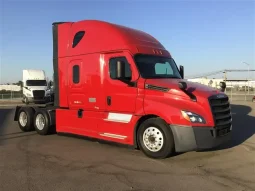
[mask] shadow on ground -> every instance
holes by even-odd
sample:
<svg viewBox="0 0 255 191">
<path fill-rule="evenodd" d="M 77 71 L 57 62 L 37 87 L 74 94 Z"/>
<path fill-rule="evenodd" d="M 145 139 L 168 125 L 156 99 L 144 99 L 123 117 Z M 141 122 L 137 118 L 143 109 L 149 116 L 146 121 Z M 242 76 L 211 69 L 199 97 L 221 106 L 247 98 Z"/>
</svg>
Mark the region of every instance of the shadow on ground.
<svg viewBox="0 0 255 191">
<path fill-rule="evenodd" d="M 226 149 L 234 147 L 240 145 L 255 134 L 255 116 L 251 116 L 250 113 L 252 112 L 252 108 L 249 106 L 243 105 L 231 104 L 231 107 L 233 115 L 233 125 L 232 136 L 231 140 L 227 143 L 216 148 L 212 149 L 205 150 L 200 152 L 212 151 Z M 5 129 L 8 127 L 4 124 L 8 121 L 8 115 L 9 117 L 13 109 L 0 109 L 0 144 L 2 143 L 1 142 L 7 139 L 19 138 L 19 137 L 35 135 L 33 133 L 31 134 L 25 134 L 22 132 L 16 132 L 6 133 Z M 13 136 L 7 138 L 6 136 Z M 181 154 L 182 153 L 178 153 L 177 155 Z M 122 145 L 120 145 L 124 147 L 126 146 Z M 98 139 L 97 142 L 99 141 Z"/>
<path fill-rule="evenodd" d="M 233 128 L 232 137 L 231 141 L 224 147 L 232 147 L 237 146 L 241 144 L 251 137 L 255 134 L 255 116 L 251 116 L 252 107 L 241 105 L 231 105 L 233 116 Z"/>
<path fill-rule="evenodd" d="M 12 111 L 11 109 L 0 109 L 0 135 L 4 134 L 5 130 L 5 124 L 7 121 L 9 116 Z"/>
<path fill-rule="evenodd" d="M 0 135 L 1 137 L 5 134 L 7 125 L 5 124 L 8 123 L 8 119 L 10 115 L 10 113 L 13 111 L 10 109 L 0 109 Z M 0 138 L 0 145 L 4 144 L 3 143 L 3 140 Z"/>
<path fill-rule="evenodd" d="M 207 150 L 208 151 L 217 150 L 221 150 L 235 147 L 236 146 L 240 145 L 255 134 L 255 116 L 251 116 L 252 108 L 248 106 L 244 105 L 241 105 L 231 104 L 232 114 L 233 119 L 232 134 L 231 140 L 227 143 L 216 148 Z"/>
<path fill-rule="evenodd" d="M 24 132 L 20 131 L 20 130 L 17 125 L 17 129 L 11 128 L 9 128 L 15 124 L 13 120 L 14 116 L 14 110 L 12 109 L 2 109 L 1 107 L 0 112 L 0 145 L 2 145 L 8 140 L 19 138 L 32 136 L 38 134 L 34 131 L 30 132 Z"/>
</svg>

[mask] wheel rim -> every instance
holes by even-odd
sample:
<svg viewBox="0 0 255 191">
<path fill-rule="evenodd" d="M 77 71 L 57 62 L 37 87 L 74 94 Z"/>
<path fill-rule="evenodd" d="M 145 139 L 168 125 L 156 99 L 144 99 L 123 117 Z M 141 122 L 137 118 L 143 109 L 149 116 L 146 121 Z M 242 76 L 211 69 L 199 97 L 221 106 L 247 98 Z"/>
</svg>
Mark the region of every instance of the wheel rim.
<svg viewBox="0 0 255 191">
<path fill-rule="evenodd" d="M 153 152 L 158 152 L 163 146 L 164 140 L 163 135 L 159 129 L 155 127 L 149 127 L 144 131 L 143 136 L 143 142 L 147 149 Z"/>
<path fill-rule="evenodd" d="M 26 113 L 22 111 L 20 114 L 19 119 L 19 123 L 20 121 L 21 126 L 25 127 L 27 123 L 27 114 Z"/>
<path fill-rule="evenodd" d="M 42 114 L 38 114 L 36 117 L 36 125 L 37 129 L 42 130 L 45 126 L 45 119 L 43 115 Z"/>
</svg>

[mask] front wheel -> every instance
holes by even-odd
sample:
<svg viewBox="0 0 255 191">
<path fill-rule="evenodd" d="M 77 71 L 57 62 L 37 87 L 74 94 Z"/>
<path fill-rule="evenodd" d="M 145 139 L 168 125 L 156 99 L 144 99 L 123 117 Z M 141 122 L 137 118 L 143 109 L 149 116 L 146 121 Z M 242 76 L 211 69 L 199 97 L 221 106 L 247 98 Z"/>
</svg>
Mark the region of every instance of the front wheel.
<svg viewBox="0 0 255 191">
<path fill-rule="evenodd" d="M 173 154 L 174 150 L 174 140 L 173 135 L 171 129 L 165 122 L 165 121 L 159 118 L 150 118 L 142 123 L 138 130 L 138 143 L 140 148 L 143 152 L 146 155 L 151 158 L 159 159 L 160 158 L 165 158 Z"/>
</svg>

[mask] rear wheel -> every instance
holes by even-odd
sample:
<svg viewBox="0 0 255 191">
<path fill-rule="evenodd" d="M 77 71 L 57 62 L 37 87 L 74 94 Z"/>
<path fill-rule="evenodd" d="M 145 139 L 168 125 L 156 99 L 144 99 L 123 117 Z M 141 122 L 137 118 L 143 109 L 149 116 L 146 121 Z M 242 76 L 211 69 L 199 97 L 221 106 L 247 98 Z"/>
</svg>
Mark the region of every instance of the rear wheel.
<svg viewBox="0 0 255 191">
<path fill-rule="evenodd" d="M 48 113 L 44 110 L 40 110 L 35 113 L 34 121 L 34 125 L 36 130 L 38 134 L 42 135 L 46 135 L 50 133 L 49 117 Z"/>
<path fill-rule="evenodd" d="M 18 116 L 18 123 L 21 130 L 25 132 L 34 130 L 33 122 L 34 112 L 32 108 L 28 107 L 22 107 L 19 109 Z"/>
<path fill-rule="evenodd" d="M 138 143 L 140 148 L 146 156 L 150 157 L 151 158 L 165 158 L 171 155 L 174 151 L 174 140 L 172 132 L 170 128 L 165 122 L 165 121 L 159 118 L 152 118 L 143 122 L 140 127 L 139 126 L 137 137 L 138 135 Z"/>
</svg>

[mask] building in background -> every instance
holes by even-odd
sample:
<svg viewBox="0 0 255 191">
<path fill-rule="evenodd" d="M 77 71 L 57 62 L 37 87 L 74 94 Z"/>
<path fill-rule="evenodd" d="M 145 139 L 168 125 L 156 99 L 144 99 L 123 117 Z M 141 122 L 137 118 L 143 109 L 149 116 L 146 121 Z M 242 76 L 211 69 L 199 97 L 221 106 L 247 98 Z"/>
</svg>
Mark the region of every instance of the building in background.
<svg viewBox="0 0 255 191">
<path fill-rule="evenodd" d="M 7 91 L 21 91 L 21 89 L 22 91 L 21 86 L 17 85 L 0 85 L 0 91 L 6 90 Z"/>
<path fill-rule="evenodd" d="M 219 84 L 221 84 L 219 83 L 225 80 L 223 79 L 214 79 L 200 78 L 196 78 L 194 79 L 186 79 L 189 81 L 198 83 L 212 87 L 217 88 L 217 89 L 220 88 Z M 228 86 L 227 83 L 226 85 Z"/>
<path fill-rule="evenodd" d="M 243 80 L 226 80 L 226 89 L 228 90 L 233 89 L 237 91 L 242 91 L 255 89 L 255 81 Z M 219 83 L 225 80 L 223 79 L 216 79 L 200 78 L 197 78 L 193 79 L 186 79 L 189 81 L 195 82 L 209 86 L 213 87 L 218 89 L 219 87 Z"/>
</svg>

